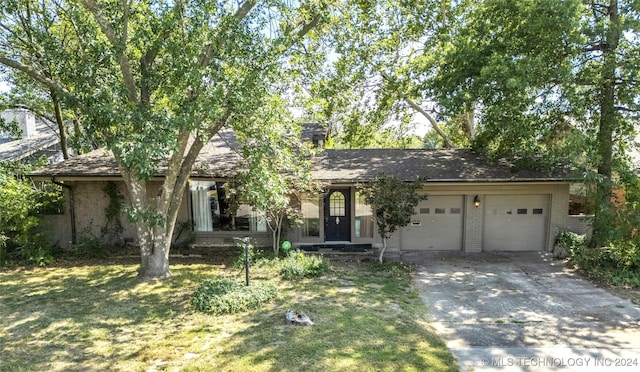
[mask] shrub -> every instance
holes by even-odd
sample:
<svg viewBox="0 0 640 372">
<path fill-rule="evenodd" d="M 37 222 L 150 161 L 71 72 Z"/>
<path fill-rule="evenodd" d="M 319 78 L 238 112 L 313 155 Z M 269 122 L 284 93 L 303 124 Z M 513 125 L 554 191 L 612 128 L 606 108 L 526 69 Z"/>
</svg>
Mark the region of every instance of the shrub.
<svg viewBox="0 0 640 372">
<path fill-rule="evenodd" d="M 75 245 L 73 253 L 78 257 L 85 258 L 104 258 L 108 256 L 107 252 L 103 243 L 100 238 L 92 234 L 89 228 L 84 230 L 83 230 L 78 239 L 79 242 Z"/>
<path fill-rule="evenodd" d="M 15 260 L 38 265 L 44 265 L 53 262 L 52 247 L 46 236 L 37 231 L 40 221 L 38 217 L 39 213 L 59 212 L 62 199 L 59 187 L 51 184 L 45 184 L 38 187 L 32 182 L 24 179 L 24 175 L 36 166 L 41 164 L 25 165 L 20 163 L 0 162 L 0 266 Z"/>
<path fill-rule="evenodd" d="M 22 260 L 38 266 L 43 266 L 51 264 L 54 262 L 52 245 L 47 237 L 41 233 L 37 233 L 32 235 L 29 239 L 24 241 L 16 250 L 16 255 Z"/>
<path fill-rule="evenodd" d="M 564 253 L 569 255 L 573 257 L 582 253 L 586 247 L 587 240 L 585 235 L 578 234 L 568 231 L 560 231 L 556 236 L 554 248 L 554 253 L 560 250 Z"/>
<path fill-rule="evenodd" d="M 588 275 L 613 285 L 625 285 L 635 287 L 640 287 L 640 248 L 634 241 L 623 241 L 613 242 L 609 247 L 589 247 L 585 236 L 564 231 L 558 234 L 556 238 L 556 245 L 563 245 L 566 249 L 574 264 L 581 269 L 585 271 Z"/>
<path fill-rule="evenodd" d="M 272 284 L 265 282 L 252 282 L 250 286 L 245 286 L 245 284 L 237 279 L 228 278 L 206 279 L 194 293 L 191 299 L 191 305 L 198 311 L 216 315 L 225 314 L 236 313 L 258 308 L 262 305 L 269 302 L 275 298 L 277 294 L 277 288 Z"/>
<path fill-rule="evenodd" d="M 321 276 L 330 270 L 331 266 L 330 262 L 323 257 L 319 256 L 306 255 L 301 251 L 297 250 L 292 252 L 286 257 L 280 261 L 280 274 L 285 279 L 309 278 Z"/>
</svg>

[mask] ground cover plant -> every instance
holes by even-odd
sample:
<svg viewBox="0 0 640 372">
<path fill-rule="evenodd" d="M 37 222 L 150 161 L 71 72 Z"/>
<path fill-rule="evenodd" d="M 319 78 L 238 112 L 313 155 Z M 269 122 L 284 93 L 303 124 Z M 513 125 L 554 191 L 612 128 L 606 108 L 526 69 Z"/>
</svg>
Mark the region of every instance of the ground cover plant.
<svg viewBox="0 0 640 372">
<path fill-rule="evenodd" d="M 632 239 L 613 242 L 608 247 L 589 247 L 587 237 L 567 231 L 561 231 L 556 237 L 556 250 L 558 247 L 567 253 L 570 265 L 578 269 L 585 275 L 596 282 L 605 286 L 611 291 L 640 305 L 640 248 Z"/>
<path fill-rule="evenodd" d="M 138 261 L 131 259 L 60 262 L 50 267 L 25 269 L 5 268 L 0 271 L 0 371 L 75 371 L 98 370 L 123 371 L 177 370 L 188 371 L 292 371 L 296 370 L 341 371 L 455 371 L 455 362 L 441 338 L 434 334 L 427 321 L 428 312 L 410 283 L 410 272 L 403 266 L 383 266 L 353 262 L 336 266 L 320 277 L 285 280 L 274 269 L 255 267 L 251 274 L 256 281 L 267 281 L 278 288 L 277 298 L 256 309 L 227 315 L 210 315 L 196 311 L 189 302 L 197 288 L 206 280 L 220 278 L 243 279 L 244 271 L 227 264 L 175 258 L 172 267 L 173 277 L 164 281 L 141 282 L 137 277 Z M 285 325 L 284 314 L 290 308 L 310 315 L 315 325 L 308 327 Z"/>
</svg>

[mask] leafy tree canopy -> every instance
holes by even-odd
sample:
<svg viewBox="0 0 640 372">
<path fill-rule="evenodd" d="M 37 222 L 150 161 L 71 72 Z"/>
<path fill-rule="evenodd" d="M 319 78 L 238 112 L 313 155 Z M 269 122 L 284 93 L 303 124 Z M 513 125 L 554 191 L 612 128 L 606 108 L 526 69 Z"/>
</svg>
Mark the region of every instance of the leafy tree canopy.
<svg viewBox="0 0 640 372">
<path fill-rule="evenodd" d="M 270 115 L 268 108 L 283 104 L 277 97 L 287 95 L 300 80 L 302 66 L 308 70 L 319 53 L 308 37 L 321 32 L 332 3 L 321 1 L 206 1 L 194 2 L 167 0 L 142 1 L 90 0 L 73 1 L 29 0 L 7 0 L 0 5 L 0 63 L 13 72 L 30 79 L 58 95 L 64 107 L 76 114 L 85 131 L 97 142 L 106 144 L 116 159 L 132 202 L 131 215 L 135 223 L 142 256 L 141 274 L 144 279 L 162 278 L 170 275 L 168 260 L 171 237 L 190 171 L 200 150 L 221 127 L 231 127 L 248 139 L 262 115 Z M 158 195 L 147 193 L 146 180 L 157 174 L 160 164 L 166 165 L 166 175 Z"/>
</svg>

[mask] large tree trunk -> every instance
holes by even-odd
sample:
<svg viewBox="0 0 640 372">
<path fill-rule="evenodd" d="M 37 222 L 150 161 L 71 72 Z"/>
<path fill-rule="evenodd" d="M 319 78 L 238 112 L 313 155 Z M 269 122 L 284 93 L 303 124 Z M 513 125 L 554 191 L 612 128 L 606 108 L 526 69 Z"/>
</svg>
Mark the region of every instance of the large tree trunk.
<svg viewBox="0 0 640 372">
<path fill-rule="evenodd" d="M 172 233 L 168 232 L 166 228 L 155 227 L 154 230 L 157 235 L 154 236 L 152 249 L 152 253 L 146 259 L 147 264 L 141 268 L 140 276 L 142 280 L 147 281 L 157 279 L 164 279 L 169 277 L 172 275 L 169 267 L 169 255 Z M 167 235 L 171 235 L 168 238 Z"/>
<path fill-rule="evenodd" d="M 620 38 L 618 14 L 618 0 L 610 0 L 608 14 L 609 18 L 606 42 L 601 48 L 603 55 L 602 82 L 600 100 L 600 117 L 597 138 L 598 162 L 598 179 L 596 187 L 596 209 L 592 226 L 593 232 L 591 246 L 606 246 L 609 242 L 609 229 L 611 229 L 613 212 L 612 193 L 613 134 L 617 119 L 617 112 L 615 107 L 616 69 L 617 64 L 616 53 Z"/>
<path fill-rule="evenodd" d="M 169 160 L 166 174 L 157 196 L 149 198 L 147 190 L 147 181 L 143 179 L 124 163 L 118 153 L 114 152 L 116 160 L 131 199 L 131 206 L 136 211 L 144 211 L 156 214 L 159 219 L 139 218 L 135 223 L 141 257 L 140 277 L 144 280 L 162 279 L 172 276 L 169 267 L 169 254 L 179 209 L 183 199 L 191 169 L 204 144 L 200 138 L 191 139 L 188 131 L 179 134 L 178 147 Z M 211 128 L 209 138 L 220 129 L 226 119 L 225 117 L 221 122 Z"/>
</svg>

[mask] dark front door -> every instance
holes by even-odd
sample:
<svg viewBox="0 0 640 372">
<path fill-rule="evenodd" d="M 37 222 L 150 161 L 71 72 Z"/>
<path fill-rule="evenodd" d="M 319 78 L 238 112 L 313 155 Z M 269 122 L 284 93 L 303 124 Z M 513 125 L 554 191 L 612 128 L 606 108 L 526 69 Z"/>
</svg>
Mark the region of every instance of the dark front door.
<svg viewBox="0 0 640 372">
<path fill-rule="evenodd" d="M 325 231 L 325 241 L 350 241 L 350 193 L 349 189 L 330 189 L 324 201 Z"/>
</svg>

